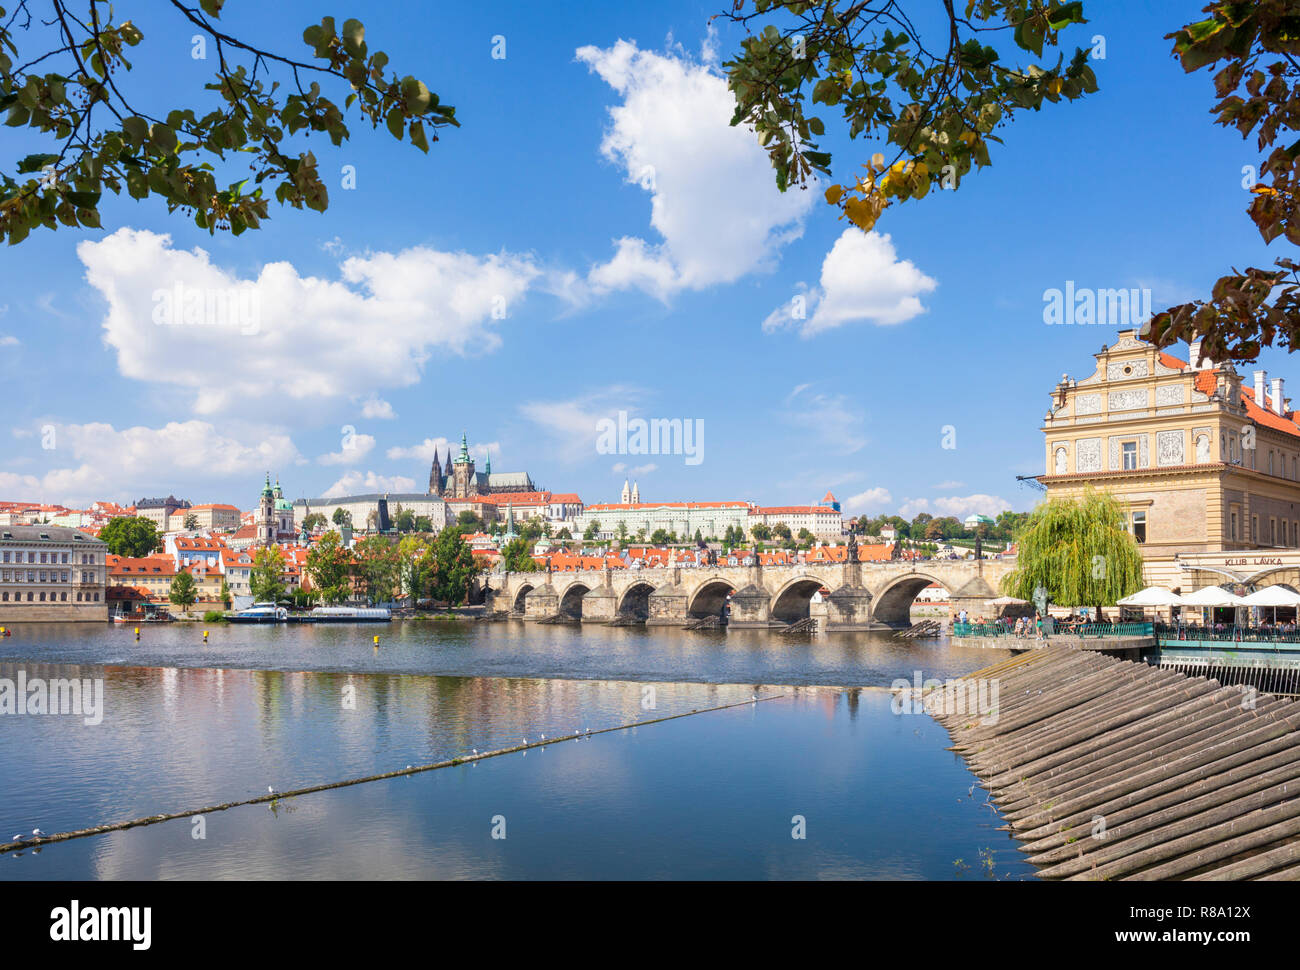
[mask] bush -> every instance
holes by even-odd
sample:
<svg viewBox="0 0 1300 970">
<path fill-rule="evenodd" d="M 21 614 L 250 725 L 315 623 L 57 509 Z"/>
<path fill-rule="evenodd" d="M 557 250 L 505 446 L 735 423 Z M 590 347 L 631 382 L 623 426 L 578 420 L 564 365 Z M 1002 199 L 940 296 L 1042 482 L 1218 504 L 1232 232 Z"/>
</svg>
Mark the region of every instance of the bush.
<svg viewBox="0 0 1300 970">
<path fill-rule="evenodd" d="M 210 623 L 225 622 L 226 618 L 224 613 L 220 611 L 209 610 L 204 612 L 203 622 Z"/>
</svg>

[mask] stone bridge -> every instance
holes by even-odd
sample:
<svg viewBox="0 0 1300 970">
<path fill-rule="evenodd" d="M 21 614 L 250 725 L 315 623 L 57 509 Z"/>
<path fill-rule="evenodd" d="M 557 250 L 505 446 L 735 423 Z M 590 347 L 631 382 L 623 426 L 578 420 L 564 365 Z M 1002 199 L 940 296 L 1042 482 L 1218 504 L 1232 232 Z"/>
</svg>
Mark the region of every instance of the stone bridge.
<svg viewBox="0 0 1300 970">
<path fill-rule="evenodd" d="M 488 606 L 531 621 L 561 616 L 584 622 L 607 623 L 622 619 L 644 620 L 649 625 L 681 625 L 693 619 L 721 615 L 730 604 L 729 625 L 739 628 L 781 627 L 816 614 L 824 630 L 862 630 L 906 627 L 910 624 L 909 610 L 918 593 L 932 582 L 947 588 L 955 609 L 966 608 L 974 617 L 989 613 L 988 600 L 1000 595 L 1001 579 L 1014 568 L 1014 560 L 1005 560 L 819 564 L 803 565 L 621 569 L 603 569 L 562 572 L 494 573 L 486 575 L 482 594 Z M 811 599 L 822 588 L 830 591 L 815 605 Z"/>
</svg>

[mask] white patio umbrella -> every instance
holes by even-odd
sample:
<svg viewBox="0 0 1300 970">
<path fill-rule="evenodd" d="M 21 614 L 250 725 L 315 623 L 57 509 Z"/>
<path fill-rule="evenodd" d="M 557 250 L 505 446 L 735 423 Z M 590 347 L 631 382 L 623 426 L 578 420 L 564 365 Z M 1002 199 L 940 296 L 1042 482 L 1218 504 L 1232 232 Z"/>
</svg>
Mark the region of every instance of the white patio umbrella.
<svg viewBox="0 0 1300 970">
<path fill-rule="evenodd" d="M 1277 607 L 1300 607 L 1300 593 L 1284 585 L 1274 585 L 1259 589 L 1243 598 L 1243 604 L 1252 606 L 1273 608 L 1273 621 L 1275 626 L 1277 621 L 1276 611 Z"/>
<path fill-rule="evenodd" d="M 1233 607 L 1247 605 L 1244 598 L 1216 586 L 1204 588 L 1193 593 L 1181 595 L 1181 605 L 1201 607 Z"/>
<path fill-rule="evenodd" d="M 1275 585 L 1262 588 L 1243 598 L 1243 605 L 1255 606 L 1284 607 L 1295 607 L 1300 606 L 1300 593 L 1282 585 Z"/>
<path fill-rule="evenodd" d="M 1236 607 L 1246 605 L 1244 598 L 1232 593 L 1217 586 L 1210 586 L 1189 594 L 1182 594 L 1182 604 L 1186 606 L 1206 608 L 1211 607 Z M 1234 626 L 1236 625 L 1234 613 Z"/>
<path fill-rule="evenodd" d="M 1183 605 L 1188 601 L 1165 587 L 1152 586 L 1117 601 L 1117 605 L 1132 607 L 1166 607 Z"/>
</svg>

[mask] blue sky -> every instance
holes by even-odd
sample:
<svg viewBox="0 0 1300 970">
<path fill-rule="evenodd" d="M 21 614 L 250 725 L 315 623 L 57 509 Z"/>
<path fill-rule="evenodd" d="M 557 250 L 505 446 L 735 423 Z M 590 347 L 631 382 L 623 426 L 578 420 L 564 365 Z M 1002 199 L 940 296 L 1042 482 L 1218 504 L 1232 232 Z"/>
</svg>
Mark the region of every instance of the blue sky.
<svg viewBox="0 0 1300 970">
<path fill-rule="evenodd" d="M 753 140 L 718 122 L 718 63 L 735 51 L 740 34 L 708 19 L 722 3 L 641 4 L 368 5 L 367 40 L 458 108 L 460 122 L 424 155 L 351 117 L 354 139 L 340 149 L 311 140 L 332 196 L 327 214 L 274 207 L 262 231 L 214 238 L 156 202 L 105 197 L 102 231 L 41 230 L 0 255 L 0 332 L 10 443 L 0 455 L 0 498 L 54 502 L 167 494 L 250 507 L 268 467 L 292 497 L 426 486 L 429 443 L 467 433 L 498 471 L 527 470 L 543 488 L 578 492 L 586 503 L 616 500 L 625 476 L 638 479 L 643 500 L 750 500 L 769 505 L 814 502 L 830 488 L 852 511 L 957 513 L 1031 507 L 1037 494 L 1017 487 L 1013 476 L 1042 472 L 1041 417 L 1060 374 L 1085 377 L 1114 327 L 1046 327 L 1042 292 L 1049 287 L 1149 287 L 1158 307 L 1198 296 L 1228 268 L 1272 261 L 1247 217 L 1242 167 L 1259 162 L 1252 145 L 1210 123 L 1210 76 L 1182 74 L 1162 36 L 1196 17 L 1201 3 L 1090 1 L 1069 46 L 1105 37 L 1105 58 L 1093 62 L 1101 90 L 1084 101 L 1018 116 L 988 167 L 951 192 L 887 210 L 872 239 L 846 227 L 814 192 L 778 194 Z M 191 56 L 192 33 L 160 4 L 118 4 L 145 31 L 130 85 L 157 112 L 194 101 L 212 66 Z M 257 331 L 155 324 L 156 293 L 179 281 L 257 293 Z M 704 457 L 598 454 L 595 421 L 618 414 L 703 421 Z M 223 21 L 233 33 L 299 52 L 301 29 L 329 10 L 315 3 L 254 4 L 232 0 Z M 773 312 L 811 291 L 814 327 L 763 327 Z M 827 139 L 842 181 L 880 146 Z M 40 148 L 4 128 L 7 160 Z M 1262 366 L 1289 377 L 1281 352 L 1267 353 Z M 506 318 L 492 319 L 492 296 L 505 298 Z M 343 189 L 344 166 L 355 167 L 355 189 Z M 492 58 L 495 36 L 505 37 L 505 59 Z M 945 426 L 954 428 L 956 448 L 942 448 Z"/>
</svg>

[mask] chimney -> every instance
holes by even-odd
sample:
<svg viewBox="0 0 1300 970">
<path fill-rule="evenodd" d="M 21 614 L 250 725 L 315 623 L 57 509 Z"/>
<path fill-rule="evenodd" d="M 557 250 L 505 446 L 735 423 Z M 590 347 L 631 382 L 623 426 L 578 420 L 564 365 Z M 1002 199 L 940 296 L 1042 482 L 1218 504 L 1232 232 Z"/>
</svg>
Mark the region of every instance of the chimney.
<svg viewBox="0 0 1300 970">
<path fill-rule="evenodd" d="M 1254 394 L 1255 404 L 1261 408 L 1266 407 L 1265 400 L 1267 381 L 1266 371 L 1261 369 L 1253 372 L 1254 384 Z"/>
<path fill-rule="evenodd" d="M 1277 414 L 1282 416 L 1285 412 L 1285 408 L 1283 396 L 1283 378 L 1274 378 L 1271 383 L 1272 399 L 1272 409 Z"/>
<path fill-rule="evenodd" d="M 1203 362 L 1199 361 L 1202 345 L 1202 338 L 1198 338 L 1190 343 L 1188 360 L 1190 368 L 1194 370 L 1208 369 L 1213 368 L 1214 364 L 1212 360 L 1207 356 Z"/>
</svg>

